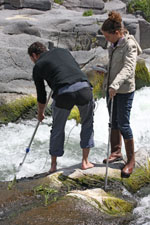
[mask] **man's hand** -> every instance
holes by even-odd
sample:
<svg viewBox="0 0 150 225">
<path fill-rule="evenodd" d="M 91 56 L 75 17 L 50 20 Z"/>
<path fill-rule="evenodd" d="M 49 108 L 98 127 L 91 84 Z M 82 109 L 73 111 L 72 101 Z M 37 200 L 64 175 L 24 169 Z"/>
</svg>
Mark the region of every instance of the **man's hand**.
<svg viewBox="0 0 150 225">
<path fill-rule="evenodd" d="M 109 88 L 109 97 L 112 98 L 116 95 L 116 90 L 112 88 Z"/>
<path fill-rule="evenodd" d="M 42 104 L 38 102 L 38 120 L 41 122 L 45 117 L 44 112 L 45 108 L 45 104 Z"/>
<path fill-rule="evenodd" d="M 38 119 L 41 123 L 42 121 L 45 117 L 44 113 L 42 113 L 38 112 Z"/>
</svg>

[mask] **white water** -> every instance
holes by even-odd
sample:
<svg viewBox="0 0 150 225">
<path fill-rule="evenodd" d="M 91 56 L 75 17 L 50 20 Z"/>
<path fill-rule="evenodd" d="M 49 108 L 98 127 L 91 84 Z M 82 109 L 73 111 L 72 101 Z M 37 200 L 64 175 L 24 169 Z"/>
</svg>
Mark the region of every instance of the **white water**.
<svg viewBox="0 0 150 225">
<path fill-rule="evenodd" d="M 6 126 L 0 127 L 0 181 L 11 180 L 14 175 L 14 169 L 18 167 L 19 163 L 23 161 L 22 160 L 25 154 L 25 151 L 29 143 L 34 130 L 37 123 L 36 119 L 30 121 L 23 121 L 18 124 L 10 123 Z M 43 123 L 39 127 L 29 152 L 23 166 L 22 166 L 21 170 L 17 175 L 18 178 L 26 176 L 31 176 L 35 174 L 43 172 L 48 171 L 50 164 L 50 159 L 48 151 L 49 143 L 50 127 L 47 125 L 51 123 L 51 118 L 46 118 Z M 150 117 L 149 119 L 150 111 L 150 88 L 146 88 L 136 91 L 131 114 L 131 126 L 133 130 L 135 142 L 135 149 L 145 146 L 150 149 Z M 94 121 L 95 143 L 95 147 L 91 150 L 89 158 L 92 162 L 97 163 L 101 163 L 106 154 L 108 139 L 108 114 L 105 99 L 100 99 L 96 104 L 95 114 Z M 58 158 L 58 167 L 60 168 L 65 167 L 76 164 L 81 162 L 82 153 L 79 145 L 80 131 L 80 125 L 75 126 L 75 121 L 73 120 L 67 122 L 66 127 L 66 134 L 65 153 L 63 157 Z M 123 154 L 124 152 L 124 145 L 123 147 Z"/>
<path fill-rule="evenodd" d="M 0 181 L 13 180 L 16 169 L 23 158 L 25 154 L 25 151 L 29 143 L 37 122 L 35 119 L 31 121 L 23 121 L 18 124 L 9 123 L 7 126 L 0 127 Z M 44 124 L 41 124 L 36 134 L 36 135 L 26 159 L 21 169 L 17 174 L 17 178 L 32 176 L 36 174 L 48 171 L 50 167 L 50 157 L 48 152 L 50 127 L 47 125 L 51 122 L 50 118 L 44 119 Z M 146 87 L 138 91 L 136 91 L 131 115 L 131 128 L 132 126 L 135 142 L 135 149 L 137 150 L 141 147 L 146 146 L 150 151 L 150 88 Z M 95 163 L 101 163 L 103 158 L 106 157 L 106 153 L 108 140 L 108 114 L 106 106 L 105 99 L 101 99 L 96 104 L 94 123 L 95 141 L 95 147 L 91 150 L 89 160 Z M 66 127 L 66 134 L 65 153 L 63 157 L 58 158 L 58 167 L 61 168 L 77 164 L 81 162 L 82 153 L 79 145 L 80 125 L 75 126 L 75 121 L 68 121 Z M 137 225 L 150 225 L 150 195 L 141 200 L 138 207 L 133 211 L 139 218 L 136 222 Z M 124 154 L 124 147 L 123 152 Z"/>
</svg>

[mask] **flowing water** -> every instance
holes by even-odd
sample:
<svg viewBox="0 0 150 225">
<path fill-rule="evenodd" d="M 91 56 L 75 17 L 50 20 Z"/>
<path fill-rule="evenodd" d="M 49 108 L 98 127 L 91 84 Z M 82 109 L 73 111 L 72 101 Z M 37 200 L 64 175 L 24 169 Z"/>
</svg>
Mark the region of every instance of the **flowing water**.
<svg viewBox="0 0 150 225">
<path fill-rule="evenodd" d="M 29 121 L 22 121 L 20 124 L 10 123 L 6 126 L 0 127 L 0 181 L 8 181 L 13 179 L 20 162 L 22 162 L 27 147 L 29 143 L 38 120 L 34 119 Z M 47 117 L 39 127 L 29 152 L 23 165 L 17 174 L 17 178 L 32 176 L 36 174 L 48 171 L 50 167 L 50 158 L 48 150 L 49 146 L 49 140 L 51 119 Z M 131 117 L 131 126 L 133 130 L 135 142 L 135 150 L 145 146 L 148 150 L 150 155 L 150 117 L 149 119 L 150 111 L 150 88 L 146 87 L 137 91 L 136 90 Z M 92 163 L 102 163 L 102 159 L 106 157 L 106 153 L 108 140 L 108 123 L 109 119 L 105 99 L 101 99 L 96 103 L 94 120 L 95 146 L 91 151 L 89 158 Z M 67 121 L 66 128 L 65 153 L 63 157 L 58 158 L 58 168 L 67 167 L 81 162 L 82 154 L 79 143 L 80 135 L 80 125 L 76 126 L 75 121 Z M 147 195 L 139 201 L 138 207 L 134 211 L 135 216 L 137 216 L 136 223 L 134 220 L 133 225 L 150 225 L 150 195 Z M 123 154 L 125 154 L 124 147 L 123 145 Z"/>
</svg>

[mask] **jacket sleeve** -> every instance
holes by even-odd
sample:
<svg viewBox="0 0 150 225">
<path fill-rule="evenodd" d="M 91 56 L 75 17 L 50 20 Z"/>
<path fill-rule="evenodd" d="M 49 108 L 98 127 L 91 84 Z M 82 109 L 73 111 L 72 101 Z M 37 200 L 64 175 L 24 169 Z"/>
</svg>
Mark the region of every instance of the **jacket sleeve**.
<svg viewBox="0 0 150 225">
<path fill-rule="evenodd" d="M 136 44 L 132 41 L 127 47 L 127 48 L 124 58 L 124 65 L 120 72 L 118 73 L 116 77 L 112 83 L 109 87 L 110 87 L 116 90 L 117 91 L 124 82 L 129 79 L 134 75 L 134 71 L 136 66 L 137 54 L 137 48 Z"/>
<path fill-rule="evenodd" d="M 45 104 L 46 102 L 46 92 L 45 88 L 44 79 L 42 79 L 39 69 L 37 65 L 35 65 L 33 69 L 33 79 L 36 87 L 37 97 L 37 101 L 42 104 Z"/>
</svg>

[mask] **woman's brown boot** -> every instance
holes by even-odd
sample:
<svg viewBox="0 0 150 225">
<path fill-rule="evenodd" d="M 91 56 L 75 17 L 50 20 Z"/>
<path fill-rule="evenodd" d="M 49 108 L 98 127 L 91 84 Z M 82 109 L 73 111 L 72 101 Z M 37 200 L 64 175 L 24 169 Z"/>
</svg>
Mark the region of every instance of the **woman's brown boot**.
<svg viewBox="0 0 150 225">
<path fill-rule="evenodd" d="M 112 163 L 116 161 L 119 161 L 123 159 L 122 157 L 121 150 L 122 143 L 121 134 L 119 129 L 112 129 L 111 132 L 111 153 L 108 160 L 108 163 Z M 103 163 L 106 163 L 107 161 L 107 159 L 105 159 L 104 158 Z"/>
<path fill-rule="evenodd" d="M 126 178 L 130 177 L 130 176 L 133 171 L 135 165 L 135 161 L 134 146 L 134 140 L 132 139 L 126 139 L 124 140 L 125 146 L 127 157 L 127 162 L 125 166 L 122 170 L 121 173 L 121 177 Z"/>
</svg>

